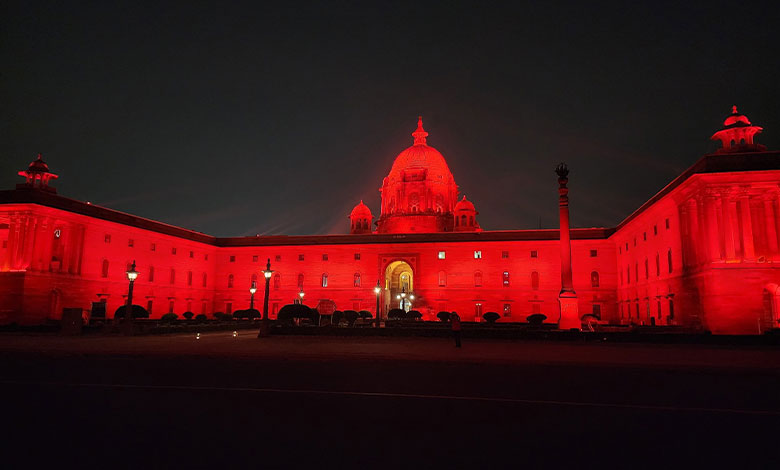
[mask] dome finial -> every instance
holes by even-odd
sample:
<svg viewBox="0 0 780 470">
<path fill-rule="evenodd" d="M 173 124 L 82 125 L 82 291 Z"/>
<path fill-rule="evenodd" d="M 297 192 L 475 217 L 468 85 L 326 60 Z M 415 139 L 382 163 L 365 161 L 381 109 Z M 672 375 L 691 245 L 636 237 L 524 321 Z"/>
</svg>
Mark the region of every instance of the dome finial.
<svg viewBox="0 0 780 470">
<path fill-rule="evenodd" d="M 418 116 L 418 122 L 416 131 L 411 134 L 414 138 L 414 145 L 426 145 L 426 138 L 429 134 L 424 130 L 422 120 L 422 116 Z"/>
<path fill-rule="evenodd" d="M 738 114 L 737 107 L 738 106 L 734 105 L 732 107 L 732 114 Z"/>
</svg>

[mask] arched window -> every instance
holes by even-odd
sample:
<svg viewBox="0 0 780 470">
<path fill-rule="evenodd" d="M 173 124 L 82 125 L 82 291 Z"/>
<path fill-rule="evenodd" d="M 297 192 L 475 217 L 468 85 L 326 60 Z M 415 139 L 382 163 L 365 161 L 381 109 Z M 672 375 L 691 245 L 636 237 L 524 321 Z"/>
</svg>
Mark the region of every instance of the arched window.
<svg viewBox="0 0 780 470">
<path fill-rule="evenodd" d="M 322 287 L 327 287 L 328 285 L 328 275 L 327 273 L 323 273 L 321 279 L 321 283 Z"/>
<path fill-rule="evenodd" d="M 153 266 L 150 266 L 149 269 L 148 278 L 149 282 L 153 282 L 154 280 L 154 276 L 155 270 Z"/>
<path fill-rule="evenodd" d="M 353 279 L 353 283 L 354 287 L 360 287 L 361 285 L 361 277 L 360 273 L 355 273 Z"/>
<path fill-rule="evenodd" d="M 655 262 L 656 260 L 656 275 L 657 277 L 660 276 L 660 256 L 657 252 Z"/>
<path fill-rule="evenodd" d="M 600 280 L 599 273 L 595 271 L 594 271 L 592 272 L 591 273 L 591 286 L 594 288 L 598 288 L 600 284 Z"/>
<path fill-rule="evenodd" d="M 446 285 L 446 274 L 444 271 L 440 271 L 438 274 L 438 285 L 441 287 L 445 287 Z"/>
<path fill-rule="evenodd" d="M 460 219 L 461 219 L 461 223 L 460 224 L 461 226 L 465 226 L 467 222 L 467 217 L 466 215 L 462 215 Z"/>
<path fill-rule="evenodd" d="M 477 287 L 481 287 L 482 285 L 482 273 L 479 271 L 478 271 L 474 273 L 474 286 Z"/>
<path fill-rule="evenodd" d="M 303 289 L 304 281 L 304 275 L 303 273 L 299 273 L 297 277 L 297 285 L 299 290 L 302 289 Z"/>
<path fill-rule="evenodd" d="M 175 269 L 171 268 L 170 273 L 170 284 L 174 284 L 175 282 L 176 273 Z"/>
<path fill-rule="evenodd" d="M 109 261 L 104 259 L 102 262 L 101 273 L 101 277 L 106 278 L 108 277 L 109 269 Z"/>
<path fill-rule="evenodd" d="M 503 286 L 505 287 L 509 287 L 510 283 L 510 274 L 508 271 L 504 271 L 502 275 Z"/>
<path fill-rule="evenodd" d="M 227 287 L 229 288 L 233 288 L 234 286 L 234 275 L 229 273 Z"/>
<path fill-rule="evenodd" d="M 668 262 L 668 269 L 669 273 L 672 273 L 673 271 L 672 257 L 672 253 L 671 249 L 669 249 L 667 254 Z"/>
<path fill-rule="evenodd" d="M 203 273 L 202 278 L 202 287 L 207 287 L 207 273 Z"/>
<path fill-rule="evenodd" d="M 534 270 L 531 274 L 531 286 L 533 290 L 538 290 L 539 288 L 539 273 L 535 271 Z"/>
<path fill-rule="evenodd" d="M 250 287 L 251 286 L 256 286 L 258 277 L 257 273 L 253 273 L 251 277 Z"/>
<path fill-rule="evenodd" d="M 273 277 L 273 285 L 274 289 L 279 289 L 281 285 L 281 277 L 280 273 L 275 273 Z"/>
<path fill-rule="evenodd" d="M 193 275 L 192 271 L 188 271 L 187 276 L 187 284 L 188 286 L 192 286 L 193 280 Z"/>
</svg>

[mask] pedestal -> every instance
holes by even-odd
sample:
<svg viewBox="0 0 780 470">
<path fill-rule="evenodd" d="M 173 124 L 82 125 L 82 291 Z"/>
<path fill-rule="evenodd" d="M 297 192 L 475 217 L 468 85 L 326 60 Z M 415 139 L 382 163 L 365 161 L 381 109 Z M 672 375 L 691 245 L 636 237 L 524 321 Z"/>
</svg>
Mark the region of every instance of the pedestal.
<svg viewBox="0 0 780 470">
<path fill-rule="evenodd" d="M 576 294 L 572 292 L 563 292 L 559 295 L 560 315 L 558 324 L 558 328 L 565 331 L 574 329 L 579 331 L 581 328 L 581 320 L 578 311 L 578 302 Z"/>
</svg>

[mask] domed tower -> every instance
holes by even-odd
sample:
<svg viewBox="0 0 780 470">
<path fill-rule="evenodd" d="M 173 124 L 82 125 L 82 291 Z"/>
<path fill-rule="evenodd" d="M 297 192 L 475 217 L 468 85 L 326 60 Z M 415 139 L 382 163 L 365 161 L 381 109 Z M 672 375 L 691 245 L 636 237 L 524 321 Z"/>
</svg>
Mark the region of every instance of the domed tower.
<svg viewBox="0 0 780 470">
<path fill-rule="evenodd" d="M 427 144 L 428 133 L 423 129 L 422 117 L 418 117 L 417 129 L 412 134 L 414 140 L 412 145 L 397 156 L 388 176 L 384 179 L 381 191 L 382 197 L 381 214 L 377 222 L 377 233 L 437 232 L 452 231 L 454 226 L 454 207 L 457 200 L 458 191 L 454 179 L 442 154 Z"/>
<path fill-rule="evenodd" d="M 479 213 L 475 210 L 475 206 L 471 202 L 467 200 L 465 194 L 462 199 L 455 205 L 454 212 L 454 231 L 481 231 L 481 228 L 476 220 L 476 215 Z"/>
<path fill-rule="evenodd" d="M 372 232 L 372 224 L 373 216 L 369 208 L 365 205 L 362 199 L 359 204 L 354 207 L 349 217 L 351 221 L 350 232 L 352 234 L 364 234 Z"/>
<path fill-rule="evenodd" d="M 27 170 L 18 171 L 18 175 L 26 178 L 26 182 L 24 183 L 17 184 L 17 189 L 30 188 L 38 189 L 56 194 L 56 189 L 48 185 L 50 181 L 58 178 L 58 175 L 51 173 L 47 164 L 42 159 L 42 155 L 39 153 L 36 160 L 31 163 Z"/>
<path fill-rule="evenodd" d="M 765 146 L 754 143 L 754 136 L 763 130 L 761 127 L 752 125 L 745 115 L 738 113 L 736 105 L 732 107 L 732 114 L 725 119 L 722 129 L 715 133 L 710 140 L 720 140 L 722 143 L 722 148 L 718 149 L 717 153 L 726 153 L 755 152 L 767 150 Z"/>
</svg>

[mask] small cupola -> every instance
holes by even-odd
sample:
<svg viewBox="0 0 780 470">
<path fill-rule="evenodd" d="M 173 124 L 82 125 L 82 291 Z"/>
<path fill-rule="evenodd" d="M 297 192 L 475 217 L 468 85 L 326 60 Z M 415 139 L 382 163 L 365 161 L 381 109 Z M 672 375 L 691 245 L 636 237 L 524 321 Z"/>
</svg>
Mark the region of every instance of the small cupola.
<svg viewBox="0 0 780 470">
<path fill-rule="evenodd" d="M 58 175 L 51 173 L 48 166 L 45 161 L 42 160 L 42 155 L 39 153 L 36 160 L 35 160 L 29 165 L 28 169 L 18 172 L 18 175 L 25 178 L 27 182 L 23 183 L 17 184 L 17 189 L 24 189 L 29 188 L 41 190 L 53 193 L 56 193 L 56 189 L 48 185 L 50 181 L 58 178 Z"/>
<path fill-rule="evenodd" d="M 460 201 L 454 206 L 454 231 L 482 231 L 476 219 L 477 212 L 473 203 L 467 200 L 465 194 Z"/>
<path fill-rule="evenodd" d="M 365 205 L 362 199 L 359 204 L 354 207 L 349 217 L 351 221 L 350 232 L 352 234 L 367 234 L 372 232 L 372 224 L 373 216 L 369 208 Z"/>
<path fill-rule="evenodd" d="M 722 147 L 716 151 L 719 153 L 737 153 L 765 151 L 766 147 L 754 142 L 754 136 L 763 130 L 761 127 L 752 125 L 747 116 L 739 113 L 736 105 L 732 107 L 732 113 L 725 120 L 722 128 L 711 137 L 711 140 L 721 141 Z"/>
</svg>

